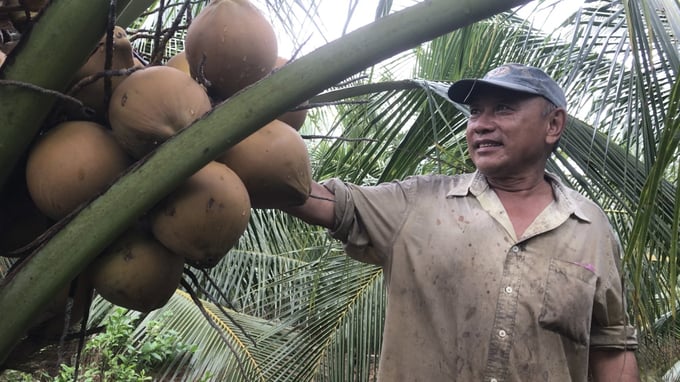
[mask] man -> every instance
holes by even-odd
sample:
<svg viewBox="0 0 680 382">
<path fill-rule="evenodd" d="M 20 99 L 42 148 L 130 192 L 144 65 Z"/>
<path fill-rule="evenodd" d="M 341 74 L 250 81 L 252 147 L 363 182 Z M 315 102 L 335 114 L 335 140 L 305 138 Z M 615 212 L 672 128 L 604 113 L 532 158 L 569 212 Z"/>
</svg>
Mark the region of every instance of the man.
<svg viewBox="0 0 680 382">
<path fill-rule="evenodd" d="M 448 96 L 455 102 L 469 105 L 470 115 L 466 132 L 469 153 L 478 171 L 454 176 L 426 175 L 366 188 L 331 179 L 322 185 L 314 183 L 310 199 L 304 205 L 286 210 L 309 223 L 328 227 L 332 235 L 344 243 L 347 254 L 359 260 L 383 265 L 387 285 L 388 300 L 379 375 L 381 382 L 402 381 L 587 381 L 589 374 L 594 381 L 640 381 L 633 351 L 637 346 L 634 328 L 628 322 L 620 273 L 620 245 L 603 211 L 593 202 L 563 185 L 559 179 L 545 170 L 547 159 L 557 144 L 566 125 L 566 99 L 560 87 L 539 68 L 511 63 L 492 70 L 482 80 L 464 79 L 451 85 Z"/>
</svg>

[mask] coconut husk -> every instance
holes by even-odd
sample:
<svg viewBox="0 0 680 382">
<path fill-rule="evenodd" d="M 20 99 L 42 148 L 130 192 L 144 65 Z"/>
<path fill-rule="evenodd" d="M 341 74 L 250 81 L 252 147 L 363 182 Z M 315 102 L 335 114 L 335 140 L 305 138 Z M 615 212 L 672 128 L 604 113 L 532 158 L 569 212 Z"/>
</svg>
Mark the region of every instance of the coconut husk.
<svg viewBox="0 0 680 382">
<path fill-rule="evenodd" d="M 258 130 L 231 148 L 215 160 L 225 164 L 235 172 L 243 181 L 250 195 L 251 205 L 255 208 L 281 208 L 303 204 L 307 199 L 311 191 L 311 165 L 306 146 L 299 133 L 290 126 L 279 120 L 274 120 Z"/>
</svg>

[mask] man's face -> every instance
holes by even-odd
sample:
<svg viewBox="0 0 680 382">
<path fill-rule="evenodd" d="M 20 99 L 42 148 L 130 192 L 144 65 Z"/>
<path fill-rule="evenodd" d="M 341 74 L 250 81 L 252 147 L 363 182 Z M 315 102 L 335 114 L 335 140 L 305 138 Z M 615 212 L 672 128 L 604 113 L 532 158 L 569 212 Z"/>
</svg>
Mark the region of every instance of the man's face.
<svg viewBox="0 0 680 382">
<path fill-rule="evenodd" d="M 470 103 L 470 113 L 466 133 L 468 147 L 471 158 L 479 171 L 489 177 L 516 177 L 528 172 L 543 171 L 548 153 L 555 142 L 554 137 L 550 134 L 553 111 L 549 112 L 547 100 L 539 96 L 499 89 L 482 91 Z"/>
</svg>

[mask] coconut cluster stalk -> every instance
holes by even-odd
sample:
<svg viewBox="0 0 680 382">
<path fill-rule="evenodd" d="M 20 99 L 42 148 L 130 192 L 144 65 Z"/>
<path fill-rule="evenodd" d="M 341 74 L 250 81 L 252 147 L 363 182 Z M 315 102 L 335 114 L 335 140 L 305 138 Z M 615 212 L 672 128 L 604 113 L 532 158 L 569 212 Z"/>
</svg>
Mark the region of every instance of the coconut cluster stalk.
<svg viewBox="0 0 680 382">
<path fill-rule="evenodd" d="M 41 304 L 48 300 L 53 292 L 75 276 L 101 251 L 140 216 L 192 174 L 230 147 L 279 115 L 353 74 L 384 59 L 443 34 L 524 3 L 529 0 L 430 0 L 390 15 L 324 46 L 286 66 L 229 99 L 192 125 L 167 141 L 121 178 L 104 193 L 80 211 L 48 242 L 28 259 L 20 270 L 3 283 L 0 293 L 0 312 L 4 313 L 0 325 L 0 363 L 4 360 L 27 327 L 31 317 L 39 311 Z"/>
</svg>

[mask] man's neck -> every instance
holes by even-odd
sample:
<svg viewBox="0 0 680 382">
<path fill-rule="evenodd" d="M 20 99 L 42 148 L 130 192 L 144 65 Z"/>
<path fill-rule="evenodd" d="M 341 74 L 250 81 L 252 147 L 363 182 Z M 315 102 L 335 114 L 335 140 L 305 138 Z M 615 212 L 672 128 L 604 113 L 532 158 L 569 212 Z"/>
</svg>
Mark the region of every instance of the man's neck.
<svg viewBox="0 0 680 382">
<path fill-rule="evenodd" d="M 523 196 L 530 197 L 546 193 L 546 191 L 551 192 L 551 187 L 549 182 L 546 178 L 544 172 L 537 172 L 516 176 L 507 177 L 499 176 L 487 176 L 486 178 L 490 188 L 494 190 L 498 194 L 508 194 L 517 197 L 521 197 Z"/>
<path fill-rule="evenodd" d="M 519 238 L 535 219 L 554 199 L 552 187 L 548 179 L 543 174 L 539 177 L 509 178 L 486 178 L 490 187 L 496 194 L 503 205 L 515 231 L 515 235 Z"/>
</svg>

